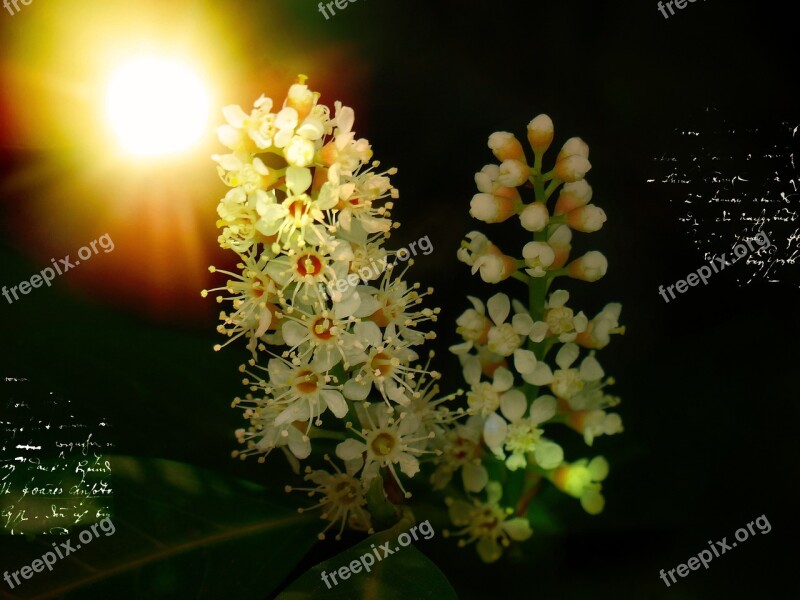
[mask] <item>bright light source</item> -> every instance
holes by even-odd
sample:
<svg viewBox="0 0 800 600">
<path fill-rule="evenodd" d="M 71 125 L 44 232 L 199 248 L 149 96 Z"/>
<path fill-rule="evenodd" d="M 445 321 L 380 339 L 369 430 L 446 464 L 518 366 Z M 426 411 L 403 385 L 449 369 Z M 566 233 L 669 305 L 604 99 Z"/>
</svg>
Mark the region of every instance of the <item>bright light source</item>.
<svg viewBox="0 0 800 600">
<path fill-rule="evenodd" d="M 110 123 L 124 149 L 138 156 L 159 156 L 175 153 L 189 147 L 201 137 L 208 124 L 210 101 L 208 92 L 200 79 L 190 67 L 178 61 L 146 56 L 129 61 L 118 68 L 109 82 L 106 99 L 106 108 Z"/>
</svg>

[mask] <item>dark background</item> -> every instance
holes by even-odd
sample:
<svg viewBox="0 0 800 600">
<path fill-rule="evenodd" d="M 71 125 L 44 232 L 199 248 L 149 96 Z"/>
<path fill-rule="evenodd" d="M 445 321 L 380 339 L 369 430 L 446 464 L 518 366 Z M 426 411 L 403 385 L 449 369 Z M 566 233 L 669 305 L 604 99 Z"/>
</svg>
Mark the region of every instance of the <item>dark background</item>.
<svg viewBox="0 0 800 600">
<path fill-rule="evenodd" d="M 290 40 L 322 54 L 345 45 L 351 54 L 336 53 L 322 101 L 341 99 L 356 109 L 356 130 L 370 140 L 381 163 L 401 169 L 394 180 L 401 193 L 394 215 L 403 225 L 391 242 L 397 248 L 428 234 L 436 251 L 418 260 L 411 277 L 436 288 L 434 303 L 442 308 L 436 368 L 445 373 L 445 390 L 462 385 L 456 360 L 445 349 L 456 340 L 453 321 L 468 305 L 464 294 L 491 295 L 454 256 L 460 240 L 472 228 L 483 230 L 511 254 L 524 244 L 522 233 L 477 223 L 468 214 L 475 170 L 494 159 L 485 144 L 491 131 L 510 130 L 522 138 L 528 120 L 543 111 L 555 120 L 556 146 L 575 134 L 590 143 L 593 168 L 588 178 L 609 219 L 601 233 L 576 237 L 575 252 L 598 248 L 609 258 L 609 274 L 597 284 L 567 283 L 575 304 L 593 315 L 607 302 L 620 301 L 627 332 L 599 355 L 606 372 L 614 376 L 626 432 L 597 441 L 592 451 L 609 457 L 612 472 L 604 485 L 606 511 L 599 517 L 588 516 L 567 496 L 553 508 L 566 533 L 536 536 L 527 544 L 529 559 L 482 566 L 472 550 L 464 551 L 447 542 L 423 546 L 464 598 L 643 598 L 775 597 L 794 586 L 792 535 L 797 507 L 796 392 L 797 287 L 789 282 L 738 287 L 729 271 L 667 305 L 657 293 L 658 285 L 674 283 L 703 264 L 667 196 L 645 183 L 672 130 L 709 105 L 735 121 L 758 125 L 800 120 L 797 108 L 796 20 L 781 3 L 697 1 L 665 21 L 653 2 L 482 2 L 361 0 L 327 22 L 308 0 L 280 3 Z M 287 475 L 284 465 L 267 467 L 228 459 L 241 416 L 228 405 L 239 392 L 239 348 L 213 353 L 217 307 L 194 292 L 181 299 L 192 318 L 175 319 L 136 310 L 137 289 L 130 289 L 122 306 L 90 288 L 70 284 L 66 275 L 11 306 L 0 304 L 1 375 L 28 376 L 87 406 L 104 406 L 115 428 L 117 453 L 170 458 L 235 473 L 257 481 Z M 44 261 L 31 259 L 26 230 L 34 218 L 26 209 L 69 169 L 1 195 L 0 282 L 13 284 L 39 270 Z M 764 513 L 773 527 L 667 589 L 658 577 L 659 569 L 670 569 Z M 252 41 L 251 73 L 277 59 L 259 53 L 258 37 L 270 34 L 270 2 L 231 2 L 230 12 L 252 15 L 243 44 Z M 1 152 L 4 179 L 49 159 L 48 152 L 6 145 Z M 200 202 L 202 219 L 212 225 L 221 183 Z M 332 544 L 319 545 L 297 573 L 342 549 Z M 258 83 L 250 80 L 224 101 L 248 104 Z M 340 75 L 347 81 L 357 69 L 360 83 L 354 89 L 335 85 Z M 509 281 L 503 290 L 524 294 Z"/>
</svg>

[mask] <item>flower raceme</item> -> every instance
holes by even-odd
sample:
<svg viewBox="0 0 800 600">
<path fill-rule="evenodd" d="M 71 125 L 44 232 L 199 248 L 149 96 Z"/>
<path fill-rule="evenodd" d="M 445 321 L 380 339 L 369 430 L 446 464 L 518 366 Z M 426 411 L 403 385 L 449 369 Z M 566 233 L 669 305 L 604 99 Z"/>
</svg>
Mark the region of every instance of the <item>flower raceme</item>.
<svg viewBox="0 0 800 600">
<path fill-rule="evenodd" d="M 398 268 L 386 259 L 395 253 L 384 248 L 392 230 L 398 226 L 390 214 L 398 194 L 390 179 L 396 169 L 381 169 L 368 140 L 355 136 L 355 111 L 337 101 L 332 109 L 319 102 L 320 94 L 311 90 L 300 75 L 281 105 L 262 95 L 249 112 L 235 105 L 222 109 L 227 122 L 218 129 L 219 139 L 229 152 L 213 156 L 222 182 L 231 188 L 218 204 L 219 246 L 237 254 L 236 271 L 211 270 L 228 276 L 226 284 L 202 294 L 214 293 L 218 302 L 227 304 L 218 331 L 228 338 L 217 350 L 239 339 L 246 343 L 252 357 L 240 369 L 250 393 L 232 403 L 243 410 L 248 426 L 235 432 L 243 448 L 233 453 L 237 457 L 257 456 L 260 462 L 278 447 L 298 473 L 301 460 L 318 460 L 324 453 L 327 463 L 307 470 L 305 479 L 316 486 L 304 490 L 322 497 L 322 518 L 332 527 L 369 531 L 373 528 L 365 494 L 377 478 L 389 488 L 406 490 L 402 479 L 414 478 L 420 469 L 420 460 L 440 455 L 452 422 L 464 411 L 451 412 L 445 405 L 458 394 L 439 397 L 438 373 L 419 363 L 419 346 L 436 334 L 423 328 L 436 321 L 439 310 L 419 306 L 432 289 L 422 292 L 404 277 L 413 260 Z M 329 459 L 330 439 L 340 440 L 335 452 L 343 467 Z M 361 278 L 366 265 L 381 264 L 369 277 Z"/>
<path fill-rule="evenodd" d="M 532 536 L 527 514 L 541 483 L 549 481 L 559 490 L 578 500 L 589 515 L 603 510 L 602 482 L 608 474 L 608 464 L 602 456 L 567 463 L 561 446 L 547 436 L 549 431 L 562 424 L 582 435 L 585 443 L 591 447 L 600 436 L 617 434 L 623 430 L 620 415 L 606 410 L 619 404 L 619 399 L 602 391 L 611 384 L 595 354 L 610 343 L 611 335 L 625 332 L 619 324 L 621 304 L 611 303 L 592 319 L 569 305 L 569 291 L 550 287 L 561 276 L 592 283 L 605 276 L 609 264 L 603 253 L 593 250 L 571 259 L 573 232 L 587 234 L 600 230 L 607 218 L 603 209 L 592 203 L 593 190 L 584 177 L 591 168 L 588 145 L 579 137 L 570 138 L 561 148 L 551 171 L 542 170 L 543 157 L 554 141 L 553 121 L 543 113 L 528 123 L 527 136 L 534 160 L 529 161 L 522 143 L 510 132 L 493 133 L 487 143 L 499 164 L 487 164 L 474 176 L 478 191 L 470 203 L 470 215 L 490 225 L 518 217 L 522 228 L 533 236 L 522 248 L 520 258 L 504 253 L 480 230 L 468 233 L 457 256 L 487 283 L 496 284 L 513 278 L 526 285 L 527 306 L 501 292 L 484 301 L 468 296 L 472 306 L 457 319 L 457 332 L 464 341 L 450 348 L 459 358 L 467 385 L 468 422 L 457 426 L 452 436 L 457 452 L 449 448 L 439 459 L 433 481 L 437 490 L 446 485 L 457 470 L 461 470 L 462 499 L 447 498 L 451 519 L 459 528 L 460 546 L 475 542 L 479 556 L 488 563 L 500 558 L 503 547 Z M 523 479 L 512 479 L 510 472 L 523 472 Z"/>
<path fill-rule="evenodd" d="M 550 171 L 542 172 L 542 161 L 554 138 L 552 120 L 541 114 L 528 123 L 527 138 L 535 160 L 529 161 L 524 145 L 510 132 L 494 133 L 487 144 L 497 160 L 476 174 L 470 214 L 488 224 L 516 219 L 533 238 L 520 249 L 500 248 L 479 230 L 468 233 L 456 256 L 489 284 L 514 279 L 527 285 L 528 306 L 500 292 L 485 301 L 469 296 L 472 306 L 455 323 L 463 341 L 450 348 L 460 361 L 467 390 L 444 395 L 439 390 L 440 373 L 430 368 L 433 352 L 423 362 L 421 345 L 437 335 L 427 327 L 437 322 L 439 311 L 421 305 L 431 292 L 405 280 L 412 263 L 385 246 L 396 224 L 391 213 L 399 194 L 390 181 L 396 169 L 382 169 L 368 141 L 355 135 L 355 112 L 339 102 L 328 108 L 300 75 L 281 104 L 262 96 L 249 111 L 229 105 L 217 135 L 229 152 L 213 156 L 221 180 L 230 188 L 218 204 L 219 245 L 237 257 L 235 270 L 209 269 L 228 277 L 224 285 L 201 293 L 225 305 L 217 331 L 228 339 L 215 350 L 239 340 L 246 345 L 250 358 L 240 368 L 247 393 L 233 400 L 248 425 L 234 432 L 242 447 L 232 455 L 262 462 L 278 448 L 298 475 L 305 460 L 305 486 L 285 488 L 316 498 L 316 504 L 298 510 L 318 510 L 325 524 L 319 539 L 335 528 L 337 540 L 346 528 L 370 533 L 411 496 L 411 485 L 422 480 L 443 493 L 461 546 L 473 543 L 485 562 L 499 560 L 504 549 L 533 535 L 527 512 L 540 485 L 549 481 L 593 515 L 603 509 L 602 485 L 609 468 L 603 457 L 565 462 L 564 451 L 551 435 L 552 426 L 560 424 L 581 435 L 588 446 L 623 430 L 620 416 L 610 411 L 620 401 L 603 390 L 611 384 L 595 355 L 620 333 L 620 305 L 612 302 L 591 319 L 571 306 L 567 289 L 549 289 L 558 276 L 591 283 L 603 277 L 609 267 L 604 255 L 594 250 L 572 258 L 573 236 L 598 231 L 607 219 L 604 211 L 592 203 L 592 189 L 583 178 L 590 168 L 588 146 L 578 137 L 566 141 Z M 454 408 L 454 401 L 464 394 L 465 402 Z"/>
</svg>

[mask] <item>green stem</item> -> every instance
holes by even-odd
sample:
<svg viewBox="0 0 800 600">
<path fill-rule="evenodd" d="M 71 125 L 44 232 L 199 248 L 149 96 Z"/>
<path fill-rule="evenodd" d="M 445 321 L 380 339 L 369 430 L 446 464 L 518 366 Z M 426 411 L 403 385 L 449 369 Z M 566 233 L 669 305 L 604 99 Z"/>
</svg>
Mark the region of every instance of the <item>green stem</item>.
<svg viewBox="0 0 800 600">
<path fill-rule="evenodd" d="M 510 276 L 528 285 L 530 285 L 529 281 L 530 282 L 532 278 L 528 277 L 528 276 L 518 272 L 515 272 Z"/>
<path fill-rule="evenodd" d="M 562 182 L 558 179 L 553 179 L 548 186 L 545 192 L 544 200 L 546 201 L 558 187 Z"/>
<path fill-rule="evenodd" d="M 540 202 L 544 201 L 544 188 L 543 181 L 541 177 L 541 172 L 542 156 L 536 152 L 533 173 L 531 180 L 533 184 L 536 202 Z"/>
<path fill-rule="evenodd" d="M 345 432 L 341 431 L 333 431 L 322 429 L 312 428 L 309 434 L 309 438 L 329 439 L 342 440 L 346 440 L 348 437 Z"/>
</svg>

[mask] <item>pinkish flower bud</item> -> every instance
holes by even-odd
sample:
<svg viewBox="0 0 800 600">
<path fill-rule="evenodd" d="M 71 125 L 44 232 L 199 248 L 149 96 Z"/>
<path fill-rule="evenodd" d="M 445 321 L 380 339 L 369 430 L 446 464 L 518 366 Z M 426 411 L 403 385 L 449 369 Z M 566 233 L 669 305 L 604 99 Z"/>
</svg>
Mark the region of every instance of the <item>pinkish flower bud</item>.
<svg viewBox="0 0 800 600">
<path fill-rule="evenodd" d="M 555 167 L 555 174 L 558 179 L 567 182 L 575 182 L 584 178 L 585 174 L 591 169 L 591 164 L 585 157 L 574 155 L 563 159 L 558 160 Z"/>
<path fill-rule="evenodd" d="M 489 223 L 496 223 L 503 222 L 516 213 L 517 204 L 511 199 L 486 193 L 480 193 L 473 196 L 470 206 L 470 215 L 477 219 Z"/>
<path fill-rule="evenodd" d="M 530 175 L 530 169 L 527 164 L 518 160 L 510 159 L 504 161 L 499 168 L 498 181 L 502 186 L 511 187 L 517 187 L 527 182 Z"/>
<path fill-rule="evenodd" d="M 496 132 L 491 134 L 488 140 L 488 145 L 497 159 L 501 161 L 512 160 L 518 160 L 524 163 L 526 160 L 523 149 L 521 144 L 513 134 L 508 132 Z"/>
<path fill-rule="evenodd" d="M 526 206 L 520 214 L 520 221 L 524 229 L 531 232 L 542 232 L 549 222 L 549 213 L 545 204 L 540 202 L 535 202 Z"/>
<path fill-rule="evenodd" d="M 555 254 L 555 258 L 550 268 L 559 269 L 565 265 L 569 257 L 571 250 L 572 230 L 566 225 L 561 225 L 549 236 L 548 243 L 553 249 Z"/>
<path fill-rule="evenodd" d="M 557 161 L 573 156 L 580 156 L 588 159 L 589 155 L 589 147 L 580 137 L 574 137 L 567 140 L 563 146 L 557 157 Z"/>
<path fill-rule="evenodd" d="M 591 201 L 592 195 L 592 187 L 583 179 L 577 181 L 564 184 L 554 209 L 554 215 L 560 215 L 566 213 L 579 207 L 587 205 Z"/>
<path fill-rule="evenodd" d="M 543 153 L 548 149 L 552 142 L 554 134 L 554 127 L 551 118 L 545 114 L 540 114 L 531 121 L 527 127 L 527 134 L 528 140 L 534 152 L 538 154 Z"/>
<path fill-rule="evenodd" d="M 600 251 L 589 251 L 589 252 L 570 263 L 567 267 L 569 276 L 573 278 L 589 282 L 594 282 L 606 275 L 608 264 L 606 257 Z"/>
<path fill-rule="evenodd" d="M 586 233 L 590 233 L 595 232 L 602 228 L 603 224 L 607 218 L 602 208 L 591 204 L 571 211 L 567 214 L 567 223 L 572 229 Z"/>
<path fill-rule="evenodd" d="M 302 83 L 295 83 L 289 89 L 286 101 L 285 106 L 294 108 L 298 114 L 298 122 L 302 122 L 311 111 L 316 101 L 315 95 L 308 87 Z M 301 81 L 305 81 L 305 76 L 300 76 Z"/>
</svg>

